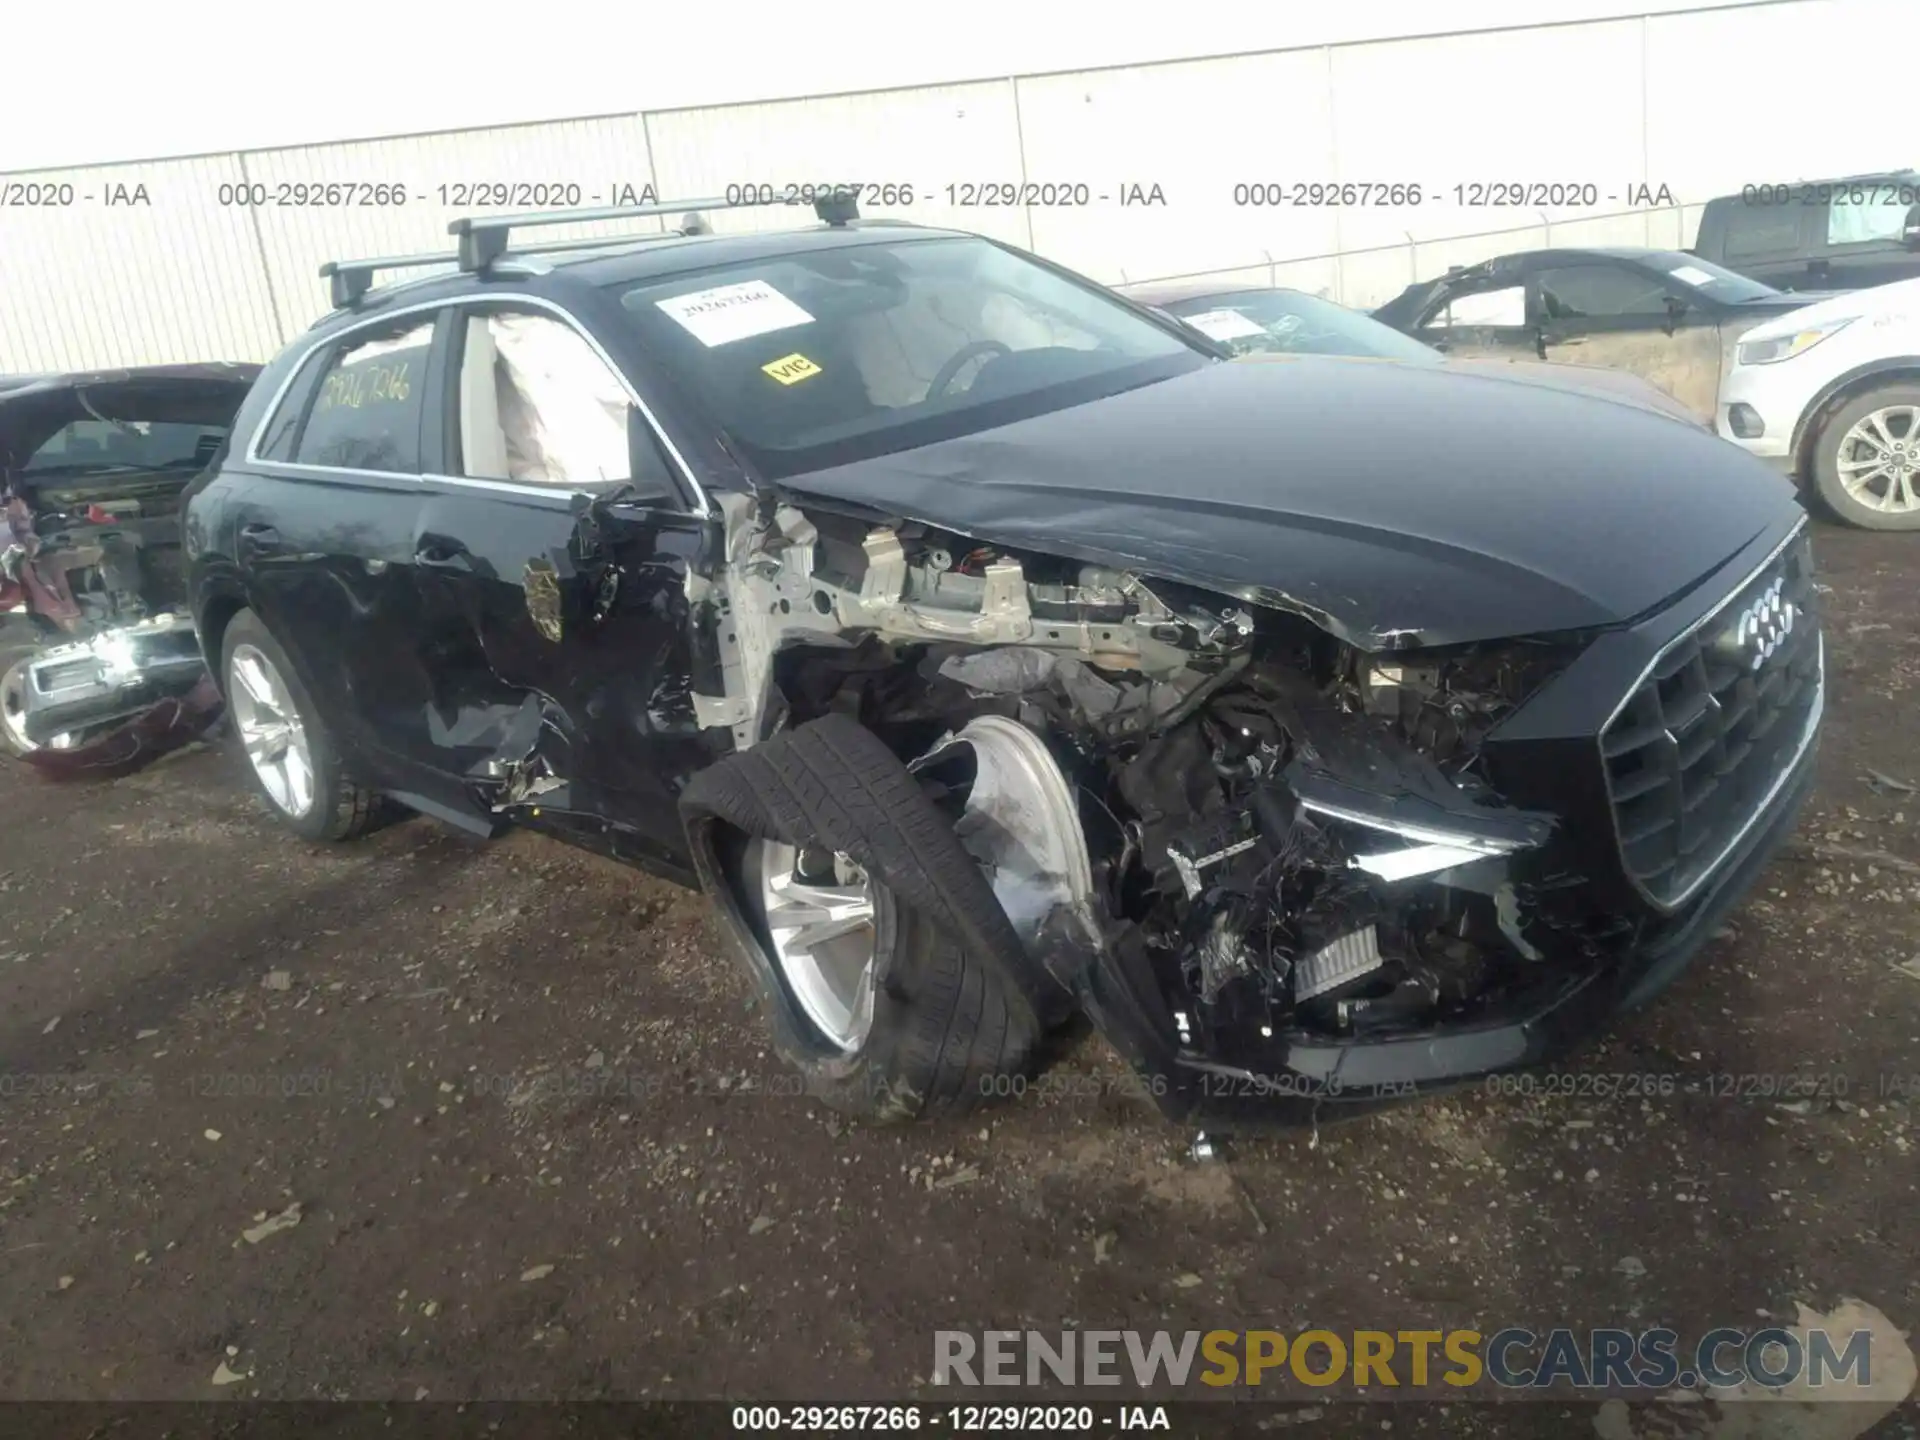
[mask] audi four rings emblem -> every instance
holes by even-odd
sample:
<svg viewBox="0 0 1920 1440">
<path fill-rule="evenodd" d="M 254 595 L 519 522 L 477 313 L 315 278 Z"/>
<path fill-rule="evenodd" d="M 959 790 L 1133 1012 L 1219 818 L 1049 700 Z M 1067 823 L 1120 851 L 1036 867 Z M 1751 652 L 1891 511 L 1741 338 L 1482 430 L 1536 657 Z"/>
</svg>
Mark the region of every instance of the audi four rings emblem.
<svg viewBox="0 0 1920 1440">
<path fill-rule="evenodd" d="M 1783 595 L 1784 576 L 1776 580 L 1740 614 L 1734 633 L 1736 645 L 1749 656 L 1749 669 L 1757 670 L 1770 658 L 1791 633 L 1797 616 L 1797 606 Z"/>
</svg>

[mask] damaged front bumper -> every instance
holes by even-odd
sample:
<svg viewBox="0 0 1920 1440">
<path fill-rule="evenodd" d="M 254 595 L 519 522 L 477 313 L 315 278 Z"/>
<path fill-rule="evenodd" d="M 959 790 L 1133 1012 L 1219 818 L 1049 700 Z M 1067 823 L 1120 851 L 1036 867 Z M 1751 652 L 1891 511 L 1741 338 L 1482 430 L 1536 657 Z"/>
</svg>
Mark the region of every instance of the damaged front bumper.
<svg viewBox="0 0 1920 1440">
<path fill-rule="evenodd" d="M 18 693 L 20 729 L 35 745 L 47 745 L 62 737 L 127 720 L 163 700 L 188 693 L 206 671 L 191 619 L 182 615 L 168 614 L 106 631 L 89 639 L 45 650 L 25 666 Z"/>
<path fill-rule="evenodd" d="M 1441 1026 L 1416 1034 L 1340 1041 L 1275 1036 L 1264 1055 L 1236 1056 L 1237 1064 L 1199 1054 L 1179 1044 L 1177 1018 L 1172 1029 L 1157 1019 L 1158 1000 L 1140 986 L 1124 955 L 1108 951 L 1083 973 L 1079 997 L 1093 1019 L 1137 1071 L 1168 1118 L 1218 1129 L 1302 1123 L 1364 1113 L 1394 1102 L 1558 1059 L 1594 1038 L 1616 1015 L 1647 1003 L 1681 976 L 1791 832 L 1813 783 L 1816 749 L 1809 745 L 1763 820 L 1686 911 L 1603 968 L 1568 972 L 1557 986 L 1458 1027 Z"/>
<path fill-rule="evenodd" d="M 1082 1003 L 1143 1075 L 1170 1116 L 1216 1127 L 1360 1113 L 1391 1101 L 1562 1058 L 1603 1029 L 1615 1015 L 1651 1000 L 1678 977 L 1747 892 L 1794 825 L 1813 782 L 1825 697 L 1825 667 L 1803 525 L 1782 542 L 1760 541 L 1761 562 L 1718 601 L 1700 597 L 1595 645 L 1511 719 L 1504 742 L 1486 748 L 1494 769 L 1541 804 L 1558 788 L 1561 816 L 1576 816 L 1532 869 L 1526 935 L 1500 928 L 1528 957 L 1529 978 L 1455 1019 L 1340 1034 L 1281 1025 L 1228 1037 L 1143 983 L 1152 973 L 1112 945 L 1081 976 Z M 1558 908 L 1542 871 L 1563 875 Z M 1608 696 L 1626 694 L 1603 721 Z M 1589 757 L 1597 730 L 1600 764 Z"/>
</svg>

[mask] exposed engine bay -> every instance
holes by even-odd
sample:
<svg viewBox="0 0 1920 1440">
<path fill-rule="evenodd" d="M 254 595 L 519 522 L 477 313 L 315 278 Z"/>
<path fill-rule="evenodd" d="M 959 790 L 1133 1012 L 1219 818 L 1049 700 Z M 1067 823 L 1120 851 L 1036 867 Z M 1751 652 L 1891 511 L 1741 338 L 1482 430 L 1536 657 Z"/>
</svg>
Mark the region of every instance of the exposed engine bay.
<svg viewBox="0 0 1920 1440">
<path fill-rule="evenodd" d="M 177 474 L 138 474 L 80 478 L 12 496 L 6 501 L 7 543 L 0 555 L 0 573 L 21 590 L 34 611 L 58 629 L 73 634 L 90 634 L 114 625 L 136 623 L 173 608 L 185 597 L 177 533 L 181 479 Z"/>
<path fill-rule="evenodd" d="M 1144 957 L 1183 1045 L 1222 1054 L 1285 1032 L 1337 1040 L 1434 1026 L 1541 978 L 1545 893 L 1579 881 L 1516 870 L 1512 858 L 1545 844 L 1555 819 L 1510 805 L 1481 772 L 1481 739 L 1565 660 L 1548 646 L 1369 656 L 1300 615 L 1125 572 L 991 547 L 934 528 L 727 497 L 729 553 L 723 579 L 691 582 L 694 601 L 708 607 L 719 666 L 693 702 L 703 724 L 731 726 L 737 749 L 832 710 L 851 715 L 909 757 L 932 792 L 962 794 L 975 777 L 949 757 L 955 733 L 985 714 L 1005 717 L 1044 739 L 1074 795 L 1088 875 L 1052 874 L 1075 846 L 1009 846 L 1005 835 L 961 835 L 992 876 L 1010 917 L 1045 889 L 1056 913 L 1028 931 L 1034 953 L 1066 984 L 1076 948 L 1049 942 L 1065 928 Z"/>
<path fill-rule="evenodd" d="M 187 365 L 35 378 L 0 389 L 0 467 L 6 531 L 0 538 L 0 603 L 25 613 L 0 671 L 0 736 L 19 754 L 49 747 L 71 748 L 158 704 L 190 693 L 205 673 L 188 608 L 180 525 L 186 487 L 220 452 L 235 412 L 259 368 L 254 366 Z"/>
</svg>

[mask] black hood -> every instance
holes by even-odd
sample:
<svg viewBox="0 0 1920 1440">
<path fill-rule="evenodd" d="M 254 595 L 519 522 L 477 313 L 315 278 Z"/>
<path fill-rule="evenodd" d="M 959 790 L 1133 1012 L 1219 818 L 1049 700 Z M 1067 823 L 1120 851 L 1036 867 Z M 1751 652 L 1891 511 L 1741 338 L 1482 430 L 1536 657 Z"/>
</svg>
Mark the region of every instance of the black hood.
<svg viewBox="0 0 1920 1440">
<path fill-rule="evenodd" d="M 9 472 L 32 456 L 48 440 L 68 424 L 90 418 L 137 422 L 229 426 L 262 367 L 239 363 L 199 363 L 60 374 L 0 378 L 0 469 Z"/>
<path fill-rule="evenodd" d="M 997 543 L 1173 579 L 1312 614 L 1337 635 L 1367 650 L 1439 645 L 1621 624 L 1684 592 L 1759 534 L 1799 515 L 1791 485 L 1730 443 L 1630 405 L 1455 367 L 1298 355 L 1281 364 L 1230 362 L 971 436 L 792 478 L 787 487 Z"/>
<path fill-rule="evenodd" d="M 1487 356 L 1448 356 L 1444 363 L 1459 369 L 1481 372 L 1491 377 L 1569 390 L 1657 413 L 1698 426 L 1706 426 L 1706 417 L 1697 415 L 1677 399 L 1648 380 L 1624 370 L 1593 366 Z"/>
</svg>

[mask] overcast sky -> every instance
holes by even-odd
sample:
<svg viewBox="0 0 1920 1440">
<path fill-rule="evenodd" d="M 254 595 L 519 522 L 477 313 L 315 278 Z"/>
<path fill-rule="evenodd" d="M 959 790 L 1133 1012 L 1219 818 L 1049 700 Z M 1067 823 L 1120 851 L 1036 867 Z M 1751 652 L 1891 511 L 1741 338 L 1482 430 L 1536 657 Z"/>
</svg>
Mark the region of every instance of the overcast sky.
<svg viewBox="0 0 1920 1440">
<path fill-rule="evenodd" d="M 1350 0 L 1332 7 L 1298 0 L 1185 0 L 1166 6 L 1033 0 L 719 0 L 715 3 L 620 4 L 613 0 L 470 0 L 428 4 L 365 0 L 271 8 L 257 0 L 34 0 L 8 8 L 5 80 L 0 82 L 0 171 L 92 163 L 908 85 L 1415 34 L 1743 3 L 1733 0 Z M 1163 29 L 1146 30 L 1137 17 L 1162 16 Z"/>
</svg>

